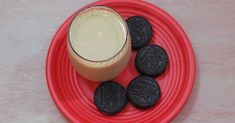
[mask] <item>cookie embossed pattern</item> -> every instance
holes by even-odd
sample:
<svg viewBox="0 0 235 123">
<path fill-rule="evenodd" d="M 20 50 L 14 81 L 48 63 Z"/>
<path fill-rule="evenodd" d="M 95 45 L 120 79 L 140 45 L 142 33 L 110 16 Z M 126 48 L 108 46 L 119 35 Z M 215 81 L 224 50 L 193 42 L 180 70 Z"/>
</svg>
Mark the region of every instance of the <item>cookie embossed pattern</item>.
<svg viewBox="0 0 235 123">
<path fill-rule="evenodd" d="M 140 49 L 137 54 L 135 61 L 135 65 L 138 71 L 142 74 L 154 77 L 159 76 L 166 70 L 168 63 L 168 56 L 165 50 L 159 46 L 155 45 L 149 45 Z"/>
<path fill-rule="evenodd" d="M 134 16 L 127 19 L 127 21 L 128 27 L 131 35 L 132 47 L 133 49 L 137 49 L 142 47 L 148 43 L 149 43 L 152 37 L 152 27 L 150 23 L 149 24 L 148 20 L 143 17 L 139 16 Z"/>
<path fill-rule="evenodd" d="M 119 112 L 125 107 L 127 103 L 127 99 L 126 92 L 125 88 L 121 86 L 121 85 L 117 83 L 112 81 L 107 81 L 109 82 L 105 82 L 99 85 L 95 91 L 94 96 L 94 102 L 98 109 L 104 113 L 111 115 Z"/>
<path fill-rule="evenodd" d="M 128 86 L 127 90 L 128 96 L 128 98 L 132 104 L 138 108 L 144 109 L 149 108 L 156 104 L 156 103 L 160 98 L 161 92 L 160 87 L 156 81 L 152 78 L 147 76 L 140 76 L 133 79 Z"/>
</svg>

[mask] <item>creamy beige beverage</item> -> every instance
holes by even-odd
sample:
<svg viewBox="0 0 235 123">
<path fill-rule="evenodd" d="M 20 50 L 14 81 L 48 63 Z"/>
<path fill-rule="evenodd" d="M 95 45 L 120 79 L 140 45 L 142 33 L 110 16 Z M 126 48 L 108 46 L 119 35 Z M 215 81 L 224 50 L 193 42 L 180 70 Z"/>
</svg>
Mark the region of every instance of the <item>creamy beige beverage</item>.
<svg viewBox="0 0 235 123">
<path fill-rule="evenodd" d="M 71 60 L 77 71 L 84 77 L 90 80 L 97 81 L 105 81 L 110 80 L 116 77 L 125 67 L 128 63 L 130 58 L 131 50 L 131 45 L 130 38 L 127 26 L 125 21 L 118 13 L 111 9 L 107 7 L 101 6 L 94 6 L 83 10 L 74 18 L 69 29 L 68 49 Z"/>
</svg>

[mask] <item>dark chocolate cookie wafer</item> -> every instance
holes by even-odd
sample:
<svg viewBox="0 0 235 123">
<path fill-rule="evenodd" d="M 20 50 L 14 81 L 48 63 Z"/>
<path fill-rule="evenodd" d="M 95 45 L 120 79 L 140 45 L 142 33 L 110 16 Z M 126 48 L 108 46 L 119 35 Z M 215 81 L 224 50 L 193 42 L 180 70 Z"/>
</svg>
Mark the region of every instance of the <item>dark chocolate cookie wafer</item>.
<svg viewBox="0 0 235 123">
<path fill-rule="evenodd" d="M 142 74 L 154 77 L 157 76 L 161 75 L 165 70 L 167 68 L 168 62 L 168 56 L 165 50 L 159 46 L 157 45 L 147 45 L 139 50 L 136 57 L 135 62 L 136 69 Z"/>
<path fill-rule="evenodd" d="M 151 40 L 152 34 L 152 29 L 151 25 L 148 21 L 148 20 L 143 17 L 139 16 L 135 16 L 128 18 L 127 21 L 128 26 L 131 37 L 132 44 L 132 48 L 135 49 L 140 48 L 146 45 L 147 45 L 147 43 Z"/>
<path fill-rule="evenodd" d="M 127 97 L 126 92 L 124 87 L 123 87 L 119 84 L 115 82 L 111 81 L 107 82 L 105 82 L 100 84 L 96 89 L 94 95 L 94 102 L 96 106 L 100 111 L 109 115 L 115 114 L 119 112 L 124 108 L 127 103 Z"/>
<path fill-rule="evenodd" d="M 144 109 L 152 107 L 160 98 L 161 93 L 160 88 L 160 87 L 156 81 L 152 78 L 147 76 L 140 76 L 135 78 L 134 78 L 128 86 L 127 90 L 128 98 L 132 104 L 138 108 L 140 108 Z"/>
</svg>

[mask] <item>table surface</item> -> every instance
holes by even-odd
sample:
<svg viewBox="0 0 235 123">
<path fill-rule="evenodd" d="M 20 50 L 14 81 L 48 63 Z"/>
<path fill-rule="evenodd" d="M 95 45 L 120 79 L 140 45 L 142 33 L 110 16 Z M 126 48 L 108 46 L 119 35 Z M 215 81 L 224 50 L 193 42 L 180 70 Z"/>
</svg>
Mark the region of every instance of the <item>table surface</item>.
<svg viewBox="0 0 235 123">
<path fill-rule="evenodd" d="M 66 1 L 62 0 L 0 0 L 0 92 L 0 121 L 11 123 L 21 122 L 28 123 L 63 123 L 67 121 L 60 113 L 57 109 L 49 94 L 46 83 L 45 74 L 45 63 L 47 51 L 52 38 L 56 30 L 69 15 L 81 7 L 93 1 L 77 0 Z M 148 1 L 160 7 L 165 10 L 175 18 L 182 26 L 188 35 L 190 39 L 195 52 L 197 63 L 197 73 L 196 82 L 191 96 L 187 104 L 179 114 L 172 122 L 175 123 L 192 123 L 200 122 L 213 123 L 220 122 L 229 123 L 235 121 L 235 29 L 235 0 L 229 0 L 166 0 L 162 1 L 154 0 Z"/>
</svg>

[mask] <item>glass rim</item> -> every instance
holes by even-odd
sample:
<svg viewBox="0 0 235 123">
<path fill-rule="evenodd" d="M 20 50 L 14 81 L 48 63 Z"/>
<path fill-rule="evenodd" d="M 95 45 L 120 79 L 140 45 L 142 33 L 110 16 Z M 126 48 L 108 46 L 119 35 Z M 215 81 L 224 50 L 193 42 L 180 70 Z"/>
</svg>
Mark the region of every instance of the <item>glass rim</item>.
<svg viewBox="0 0 235 123">
<path fill-rule="evenodd" d="M 102 62 L 109 61 L 109 60 L 114 58 L 123 51 L 125 46 L 126 46 L 129 34 L 129 30 L 126 22 L 123 16 L 121 15 L 115 10 L 109 7 L 101 5 L 91 5 L 93 6 L 89 6 L 80 10 L 77 12 L 75 14 L 73 18 L 70 23 L 68 30 L 68 37 L 67 35 L 68 39 L 69 45 L 74 53 L 81 58 L 87 61 L 94 62 Z M 126 37 L 124 38 L 125 40 L 123 44 L 121 49 L 114 55 L 103 60 L 93 60 L 86 58 L 82 56 L 77 52 L 76 51 L 72 45 L 71 43 L 70 34 L 71 27 L 73 23 L 76 18 L 77 17 L 82 13 L 89 9 L 93 9 L 91 8 L 104 8 L 110 10 L 111 10 L 111 12 L 119 16 L 120 16 L 121 20 L 122 21 L 123 21 L 126 33 L 124 36 Z"/>
</svg>

